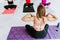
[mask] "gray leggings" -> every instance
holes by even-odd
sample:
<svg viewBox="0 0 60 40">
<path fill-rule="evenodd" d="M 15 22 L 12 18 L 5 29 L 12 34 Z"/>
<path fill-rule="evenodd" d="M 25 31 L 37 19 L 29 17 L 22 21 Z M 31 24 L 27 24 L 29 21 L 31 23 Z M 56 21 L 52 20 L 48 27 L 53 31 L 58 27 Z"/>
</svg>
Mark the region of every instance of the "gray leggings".
<svg viewBox="0 0 60 40">
<path fill-rule="evenodd" d="M 36 31 L 32 26 L 28 25 L 25 26 L 26 28 L 27 33 L 31 36 L 35 38 L 44 38 L 46 36 L 48 29 L 49 25 L 47 24 L 46 23 L 44 30 L 40 31 Z"/>
</svg>

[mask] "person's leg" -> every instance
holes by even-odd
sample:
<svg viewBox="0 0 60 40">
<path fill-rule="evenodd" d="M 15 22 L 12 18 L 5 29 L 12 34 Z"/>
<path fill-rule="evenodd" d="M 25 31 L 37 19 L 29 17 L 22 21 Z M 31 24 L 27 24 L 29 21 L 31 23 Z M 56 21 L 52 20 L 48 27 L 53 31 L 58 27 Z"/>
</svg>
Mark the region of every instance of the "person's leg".
<svg viewBox="0 0 60 40">
<path fill-rule="evenodd" d="M 29 25 L 24 26 L 26 27 L 26 29 L 27 33 L 33 37 L 34 37 L 35 33 L 35 31 L 33 27 Z"/>
<path fill-rule="evenodd" d="M 10 9 L 11 8 L 12 10 L 12 8 L 16 8 L 16 5 L 8 5 Z"/>
<path fill-rule="evenodd" d="M 27 33 L 31 35 L 32 37 L 37 38 L 44 38 L 46 36 L 46 32 L 47 28 L 46 26 L 46 30 L 38 31 L 34 30 L 34 28 L 32 26 L 28 25 L 25 26 L 26 28 Z"/>
<path fill-rule="evenodd" d="M 13 7 L 13 5 L 10 5 L 11 10 Z"/>
<path fill-rule="evenodd" d="M 5 5 L 4 8 L 7 9 L 10 7 L 7 5 Z"/>
<path fill-rule="evenodd" d="M 16 8 L 16 5 L 12 5 L 12 8 Z"/>
<path fill-rule="evenodd" d="M 36 31 L 35 36 L 35 38 L 44 38 L 46 35 L 46 31 L 44 30 L 40 31 Z"/>
<path fill-rule="evenodd" d="M 25 3 L 23 8 L 23 12 L 35 12 L 35 11 L 33 7 L 33 3 L 28 4 L 26 3 Z"/>
<path fill-rule="evenodd" d="M 33 26 L 31 26 L 27 24 L 26 26 L 25 24 L 26 29 L 30 30 L 34 30 Z"/>
<path fill-rule="evenodd" d="M 48 32 L 49 25 L 47 24 L 46 24 L 44 29 L 45 29 L 46 32 Z"/>
</svg>

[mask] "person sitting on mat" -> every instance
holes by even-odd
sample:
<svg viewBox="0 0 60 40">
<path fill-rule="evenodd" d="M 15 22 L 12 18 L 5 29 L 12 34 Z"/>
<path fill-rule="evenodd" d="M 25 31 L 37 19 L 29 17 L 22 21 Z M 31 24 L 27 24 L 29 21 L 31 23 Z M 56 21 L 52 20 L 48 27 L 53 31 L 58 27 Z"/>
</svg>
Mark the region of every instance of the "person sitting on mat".
<svg viewBox="0 0 60 40">
<path fill-rule="evenodd" d="M 7 0 L 8 4 L 9 5 L 5 5 L 4 7 L 5 9 L 12 8 L 10 9 L 15 8 L 16 8 L 16 5 L 14 5 L 13 0 Z"/>
<path fill-rule="evenodd" d="M 25 25 L 27 33 L 31 35 L 32 37 L 37 38 L 44 38 L 46 35 L 48 30 L 49 24 L 48 26 L 47 21 L 51 21 L 49 22 L 54 21 L 58 20 L 57 19 L 56 16 L 53 15 L 49 13 L 46 15 L 45 6 L 42 4 L 40 4 L 37 9 L 37 11 L 36 16 L 35 16 L 31 14 L 26 14 L 23 18 L 22 16 L 22 21 L 27 22 L 33 22 L 34 26 L 33 27 L 27 24 L 28 25 Z"/>
</svg>

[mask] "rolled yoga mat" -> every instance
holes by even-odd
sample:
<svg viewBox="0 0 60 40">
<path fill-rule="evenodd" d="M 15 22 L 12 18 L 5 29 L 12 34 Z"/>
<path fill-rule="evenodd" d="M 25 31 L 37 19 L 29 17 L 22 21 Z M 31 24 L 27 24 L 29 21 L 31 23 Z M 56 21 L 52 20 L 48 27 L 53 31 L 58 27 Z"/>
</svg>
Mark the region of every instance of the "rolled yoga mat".
<svg viewBox="0 0 60 40">
<path fill-rule="evenodd" d="M 36 39 L 31 37 L 26 31 L 24 26 L 19 26 L 15 27 L 12 27 L 7 38 L 7 40 L 39 40 L 41 39 Z M 42 39 L 51 39 L 50 35 L 47 33 L 46 37 Z"/>
</svg>

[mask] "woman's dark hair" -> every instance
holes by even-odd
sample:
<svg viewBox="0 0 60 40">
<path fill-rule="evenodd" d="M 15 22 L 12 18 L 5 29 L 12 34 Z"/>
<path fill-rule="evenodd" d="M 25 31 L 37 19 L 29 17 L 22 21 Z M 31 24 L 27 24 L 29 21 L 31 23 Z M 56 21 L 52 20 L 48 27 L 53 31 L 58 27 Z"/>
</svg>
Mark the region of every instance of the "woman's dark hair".
<svg viewBox="0 0 60 40">
<path fill-rule="evenodd" d="M 42 4 L 40 4 L 37 9 L 37 14 L 36 15 L 38 19 L 44 17 L 46 12 L 45 9 L 44 5 Z"/>
</svg>

